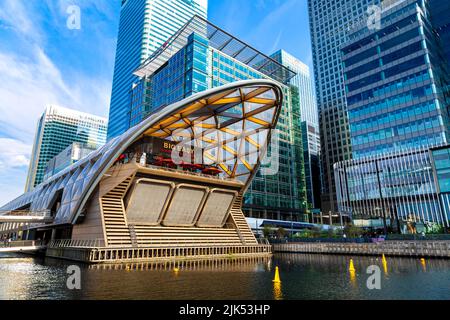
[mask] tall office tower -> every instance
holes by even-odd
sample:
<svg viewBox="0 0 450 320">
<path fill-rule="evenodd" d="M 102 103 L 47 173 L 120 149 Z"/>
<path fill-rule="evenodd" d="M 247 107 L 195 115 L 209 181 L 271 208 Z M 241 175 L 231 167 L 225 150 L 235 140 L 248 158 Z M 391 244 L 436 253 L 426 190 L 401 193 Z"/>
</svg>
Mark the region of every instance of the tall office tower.
<svg viewBox="0 0 450 320">
<path fill-rule="evenodd" d="M 381 22 L 379 28 L 373 30 L 366 27 L 355 28 L 349 36 L 349 41 L 342 47 L 348 111 L 353 158 L 373 156 L 428 146 L 434 146 L 449 142 L 449 125 L 450 97 L 449 93 L 450 75 L 443 48 L 450 47 L 449 43 L 442 43 L 438 33 L 434 30 L 433 17 L 430 13 L 434 3 L 441 3 L 441 1 L 404 0 L 397 2 L 381 11 Z M 450 20 L 449 11 L 446 11 L 447 27 Z M 438 19 L 440 25 L 445 25 L 444 20 Z"/>
<path fill-rule="evenodd" d="M 165 44 L 168 38 L 196 14 L 206 18 L 207 14 L 207 0 L 122 0 L 118 35 L 113 82 L 109 114 L 108 139 L 119 135 L 127 129 L 128 125 L 129 113 L 130 90 L 137 79 L 133 74 L 134 70 L 159 48 Z M 140 97 L 145 103 L 146 95 Z"/>
<path fill-rule="evenodd" d="M 196 16 L 177 33 L 173 36 L 166 47 L 150 58 L 134 73 L 150 84 L 149 94 L 151 103 L 150 108 L 143 108 L 138 104 L 132 104 L 130 108 L 131 118 L 128 126 L 132 126 L 162 108 L 193 94 L 239 80 L 268 78 L 277 81 L 283 86 L 285 95 L 284 104 L 277 127 L 280 131 L 279 138 L 279 149 L 269 166 L 274 170 L 273 175 L 263 175 L 257 171 L 254 181 L 245 196 L 244 208 L 248 216 L 260 218 L 306 221 L 306 205 L 307 205 L 301 130 L 300 124 L 300 111 L 299 95 L 291 93 L 289 81 L 296 74 L 278 62 L 258 51 L 200 17 Z M 221 122 L 233 121 L 233 112 L 243 112 L 237 109 L 228 111 L 226 117 L 221 117 Z M 264 124 L 265 120 L 250 117 L 245 126 L 251 127 L 255 123 Z M 136 97 L 142 95 L 143 85 L 136 85 L 131 94 Z M 244 107 L 250 115 L 254 106 L 249 104 Z M 228 140 L 231 132 L 227 132 Z M 233 157 L 231 152 L 228 156 Z"/>
<path fill-rule="evenodd" d="M 301 122 L 306 121 L 313 125 L 318 125 L 318 117 L 317 106 L 314 95 L 313 83 L 308 66 L 295 57 L 283 50 L 280 50 L 271 55 L 272 58 L 296 73 L 296 75 L 290 80 L 289 84 L 298 88 L 299 92 L 298 93 L 300 97 L 300 110 Z"/>
<path fill-rule="evenodd" d="M 351 155 L 351 150 L 344 81 L 340 47 L 346 42 L 349 29 L 357 24 L 366 24 L 368 5 L 379 4 L 379 0 L 308 0 L 308 7 L 313 59 L 317 102 L 319 114 L 319 122 L 323 181 L 322 186 L 322 212 L 337 212 L 333 164 L 340 161 L 350 159 Z"/>
<path fill-rule="evenodd" d="M 379 25 L 374 29 L 364 25 L 351 30 L 348 41 L 341 47 L 344 70 L 353 159 L 335 164 L 339 210 L 353 217 L 387 217 L 396 220 L 397 230 L 404 223 L 438 223 L 448 226 L 448 201 L 446 173 L 448 166 L 448 152 L 440 147 L 449 143 L 450 125 L 450 77 L 448 59 L 449 45 L 450 5 L 448 1 L 432 0 L 397 0 L 380 6 Z"/>
<path fill-rule="evenodd" d="M 308 66 L 282 49 L 271 55 L 272 58 L 296 73 L 289 83 L 292 95 L 296 95 L 298 99 L 299 110 L 293 110 L 294 122 L 294 126 L 302 131 L 305 174 L 308 203 L 311 208 L 320 208 L 320 194 L 321 190 L 320 181 L 321 174 L 320 165 L 320 138 L 318 126 L 318 119 L 317 106 L 313 90 L 313 84 Z"/>
<path fill-rule="evenodd" d="M 440 40 L 440 44 L 443 52 L 447 61 L 447 65 L 450 65 L 450 18 L 449 20 L 450 12 L 450 1 L 440 0 L 428 0 L 432 2 L 428 6 L 434 31 Z"/>
<path fill-rule="evenodd" d="M 43 180 L 47 163 L 54 157 L 74 142 L 79 142 L 87 146 L 94 148 L 98 148 L 106 142 L 107 119 L 90 114 L 55 106 L 48 106 L 38 121 L 30 162 L 25 190 L 27 192 L 32 190 L 36 185 L 40 184 Z"/>
</svg>

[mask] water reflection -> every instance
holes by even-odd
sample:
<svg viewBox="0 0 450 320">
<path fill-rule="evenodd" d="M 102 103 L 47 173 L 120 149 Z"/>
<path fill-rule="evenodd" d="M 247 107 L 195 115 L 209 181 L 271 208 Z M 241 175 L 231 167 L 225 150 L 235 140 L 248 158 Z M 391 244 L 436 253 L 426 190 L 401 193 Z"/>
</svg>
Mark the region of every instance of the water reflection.
<svg viewBox="0 0 450 320">
<path fill-rule="evenodd" d="M 281 300 L 283 299 L 281 287 L 281 282 L 273 282 L 273 286 L 274 298 L 276 300 Z"/>
<path fill-rule="evenodd" d="M 426 272 L 426 262 L 424 258 L 421 258 L 420 261 L 421 264 L 424 272 Z"/>
<path fill-rule="evenodd" d="M 68 266 L 76 263 L 61 260 L 38 258 L 16 255 L 0 255 L 0 299 L 7 299 L 450 299 L 450 260 L 428 260 L 397 258 L 390 257 L 385 261 L 380 257 L 366 257 L 329 255 L 279 254 L 272 258 L 236 259 L 225 259 L 209 261 L 179 261 L 163 263 L 146 263 L 111 265 L 79 265 L 82 271 L 82 290 L 68 290 L 66 286 L 67 275 L 66 271 Z M 369 290 L 366 285 L 368 277 L 366 270 L 370 265 L 377 265 L 382 269 L 381 290 Z M 282 283 L 273 282 L 275 269 L 277 265 Z M 350 272 L 349 267 L 350 258 L 354 261 L 355 271 Z"/>
</svg>

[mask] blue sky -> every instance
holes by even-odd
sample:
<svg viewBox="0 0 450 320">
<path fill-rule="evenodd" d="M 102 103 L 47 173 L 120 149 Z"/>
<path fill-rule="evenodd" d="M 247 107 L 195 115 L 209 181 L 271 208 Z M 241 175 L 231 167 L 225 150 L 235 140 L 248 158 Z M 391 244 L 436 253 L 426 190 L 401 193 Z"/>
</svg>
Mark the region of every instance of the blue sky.
<svg viewBox="0 0 450 320">
<path fill-rule="evenodd" d="M 109 107 L 120 6 L 120 0 L 0 0 L 0 205 L 21 194 L 24 188 L 33 139 L 37 120 L 47 105 L 58 105 L 107 117 Z M 209 0 L 209 20 L 268 55 L 281 47 L 311 66 L 311 54 L 306 0 Z M 70 5 L 78 5 L 81 10 L 81 30 L 69 30 L 66 24 L 68 16 L 67 10 Z"/>
</svg>

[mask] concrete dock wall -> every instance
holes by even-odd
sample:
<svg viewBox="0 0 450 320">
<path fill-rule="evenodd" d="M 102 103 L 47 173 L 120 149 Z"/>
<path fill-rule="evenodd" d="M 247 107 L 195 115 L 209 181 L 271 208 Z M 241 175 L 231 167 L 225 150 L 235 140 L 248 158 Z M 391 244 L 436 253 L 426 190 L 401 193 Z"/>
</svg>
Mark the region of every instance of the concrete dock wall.
<svg viewBox="0 0 450 320">
<path fill-rule="evenodd" d="M 291 243 L 280 243 L 272 245 L 274 253 L 279 252 L 302 253 L 332 254 L 357 255 L 380 255 L 384 254 L 387 256 L 424 257 L 450 258 L 450 241 L 385 241 L 378 243 Z"/>
</svg>

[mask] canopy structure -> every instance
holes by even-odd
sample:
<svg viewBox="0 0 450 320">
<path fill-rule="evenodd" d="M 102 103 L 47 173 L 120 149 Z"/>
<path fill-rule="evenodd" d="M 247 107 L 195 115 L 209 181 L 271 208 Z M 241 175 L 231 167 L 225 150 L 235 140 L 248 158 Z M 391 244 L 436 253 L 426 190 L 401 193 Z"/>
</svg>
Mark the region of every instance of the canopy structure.
<svg viewBox="0 0 450 320">
<path fill-rule="evenodd" d="M 127 150 L 131 145 L 148 136 L 170 140 L 178 144 L 192 144 L 202 150 L 202 162 L 214 164 L 221 170 L 220 175 L 228 179 L 234 179 L 241 182 L 243 190 L 247 188 L 253 176 L 256 172 L 264 155 L 271 136 L 271 132 L 275 127 L 282 104 L 282 89 L 276 82 L 269 80 L 249 80 L 237 82 L 202 92 L 159 110 L 139 124 L 131 128 L 123 134 L 111 140 L 101 148 L 39 185 L 32 191 L 23 195 L 0 208 L 1 211 L 14 210 L 55 210 L 54 215 L 54 224 L 75 224 L 102 179 L 115 164 L 119 156 Z M 61 199 L 60 205 L 55 209 L 56 199 Z"/>
<path fill-rule="evenodd" d="M 285 84 L 297 74 L 275 60 L 233 36 L 200 16 L 196 15 L 181 28 L 165 43 L 142 63 L 134 73 L 136 75 L 140 77 L 149 76 L 155 72 L 175 54 L 187 44 L 188 38 L 194 32 L 208 39 L 208 45 L 249 66 L 275 80 Z"/>
</svg>

